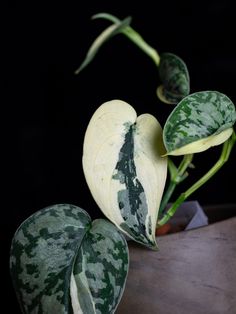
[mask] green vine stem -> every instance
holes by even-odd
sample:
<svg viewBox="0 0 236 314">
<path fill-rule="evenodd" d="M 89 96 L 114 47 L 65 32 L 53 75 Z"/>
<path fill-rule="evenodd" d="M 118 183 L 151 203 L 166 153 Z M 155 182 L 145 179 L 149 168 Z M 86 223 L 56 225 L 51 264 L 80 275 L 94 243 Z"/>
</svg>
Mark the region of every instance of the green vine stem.
<svg viewBox="0 0 236 314">
<path fill-rule="evenodd" d="M 160 57 L 157 51 L 152 47 L 143 39 L 139 33 L 135 31 L 132 27 L 128 26 L 121 31 L 124 35 L 125 35 L 134 43 L 144 52 L 153 60 L 157 67 L 158 66 L 159 66 L 160 61 Z M 92 19 L 101 18 L 103 18 L 113 22 L 113 23 L 117 23 L 121 22 L 119 19 L 112 15 L 105 13 L 100 13 L 93 16 Z"/>
<path fill-rule="evenodd" d="M 170 182 L 161 202 L 159 213 L 160 216 L 164 211 L 166 207 L 166 206 L 170 199 L 177 185 L 184 180 L 187 176 L 188 175 L 186 171 L 187 169 L 191 164 L 194 154 L 186 154 L 188 155 L 184 155 L 184 156 L 178 168 L 178 170 L 175 166 L 171 159 L 168 160 L 168 167 L 170 174 Z"/>
<path fill-rule="evenodd" d="M 230 155 L 232 149 L 236 141 L 236 135 L 234 131 L 232 135 L 223 145 L 222 151 L 219 159 L 215 164 L 207 173 L 188 189 L 177 198 L 177 199 L 170 208 L 165 214 L 157 223 L 157 227 L 164 225 L 174 214 L 179 206 L 194 192 L 200 187 L 208 181 L 212 176 L 216 174 L 221 167 L 226 163 Z"/>
</svg>

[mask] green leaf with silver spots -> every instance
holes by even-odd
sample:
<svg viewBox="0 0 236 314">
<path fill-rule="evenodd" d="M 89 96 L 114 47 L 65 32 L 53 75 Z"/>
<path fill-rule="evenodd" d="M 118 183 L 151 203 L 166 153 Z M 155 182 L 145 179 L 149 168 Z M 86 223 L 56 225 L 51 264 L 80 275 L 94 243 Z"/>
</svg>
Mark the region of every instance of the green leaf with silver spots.
<svg viewBox="0 0 236 314">
<path fill-rule="evenodd" d="M 176 104 L 182 99 L 189 94 L 190 88 L 190 80 L 188 70 L 186 65 L 182 59 L 175 55 L 171 53 L 163 53 L 160 59 L 159 72 L 159 76 L 162 83 L 157 90 L 157 94 L 161 101 L 171 104 Z"/>
<path fill-rule="evenodd" d="M 92 227 L 86 235 L 83 242 L 78 255 L 76 259 L 73 273 L 78 293 L 76 300 L 79 300 L 80 307 L 87 309 L 87 313 L 94 313 L 98 314 L 109 313 L 114 313 L 115 310 L 122 296 L 124 281 L 127 275 L 128 269 L 128 251 L 125 239 L 117 232 L 117 228 L 110 222 L 100 219 L 94 221 Z M 78 308 L 75 306 L 79 305 L 75 301 L 74 306 L 74 312 L 77 313 Z"/>
<path fill-rule="evenodd" d="M 131 21 L 131 17 L 127 17 L 122 21 L 118 21 L 107 28 L 97 37 L 90 47 L 84 60 L 80 66 L 75 72 L 75 74 L 77 74 L 81 72 L 94 58 L 101 47 L 104 43 L 114 36 L 122 32 L 123 29 L 127 27 L 130 23 Z"/>
<path fill-rule="evenodd" d="M 191 94 L 183 99 L 172 112 L 165 123 L 163 134 L 164 143 L 168 154 L 171 155 L 180 155 L 199 152 L 203 151 L 212 146 L 219 145 L 228 139 L 231 135 L 233 130 L 232 127 L 236 119 L 235 107 L 231 100 L 225 95 L 216 91 L 204 91 Z"/>
<path fill-rule="evenodd" d="M 100 238 L 95 236 L 92 242 L 89 242 L 89 236 L 94 228 L 94 224 L 88 214 L 82 209 L 74 205 L 60 204 L 43 209 L 34 214 L 25 221 L 18 229 L 13 239 L 11 248 L 10 267 L 13 282 L 21 309 L 23 313 L 52 313 L 65 314 L 80 313 L 87 314 L 100 312 L 91 312 L 89 308 L 86 304 L 82 304 L 81 297 L 74 298 L 74 277 L 73 273 L 76 272 L 75 262 L 79 256 L 83 256 L 83 252 L 86 248 L 92 246 L 98 253 L 100 249 Z M 123 291 L 127 273 L 128 263 L 128 258 L 127 245 L 123 237 L 114 226 L 110 226 L 110 223 L 104 220 L 100 220 L 97 229 L 106 239 L 103 243 L 104 245 L 112 239 L 113 243 L 117 248 L 115 254 L 120 254 L 119 266 L 127 271 L 120 272 L 120 280 L 117 280 L 113 288 L 118 293 L 110 296 L 110 299 L 106 299 L 107 304 L 111 304 L 111 308 L 117 306 Z M 94 279 L 98 287 L 106 284 L 103 277 L 94 273 Z M 103 248 L 103 259 L 111 259 L 114 253 Z M 93 255 L 89 261 L 95 266 L 97 262 L 100 268 L 101 261 L 98 256 Z M 97 291 L 96 298 L 91 301 L 95 304 L 99 298 L 103 299 L 103 295 Z M 77 295 L 84 295 L 84 291 L 76 287 Z M 76 301 L 79 306 L 79 310 L 75 312 L 73 308 Z M 103 271 L 112 273 L 113 269 L 104 269 L 108 265 L 104 265 Z M 103 229 L 109 230 L 104 234 Z M 113 313 L 112 309 L 111 311 L 106 313 Z"/>
</svg>

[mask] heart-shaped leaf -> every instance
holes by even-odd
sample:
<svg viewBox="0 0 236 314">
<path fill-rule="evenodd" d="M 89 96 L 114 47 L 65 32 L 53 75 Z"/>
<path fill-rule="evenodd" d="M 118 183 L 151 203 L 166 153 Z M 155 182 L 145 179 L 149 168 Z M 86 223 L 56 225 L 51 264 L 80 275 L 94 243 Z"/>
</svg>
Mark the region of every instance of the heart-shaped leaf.
<svg viewBox="0 0 236 314">
<path fill-rule="evenodd" d="M 107 28 L 98 36 L 92 44 L 88 51 L 86 56 L 85 59 L 80 66 L 75 72 L 76 75 L 80 72 L 93 60 L 101 46 L 107 41 L 111 38 L 117 34 L 121 33 L 123 29 L 127 27 L 130 23 L 131 21 L 131 17 L 127 17 L 122 21 L 118 21 Z"/>
<path fill-rule="evenodd" d="M 231 135 L 233 130 L 232 127 L 236 119 L 235 107 L 231 100 L 224 94 L 214 91 L 205 91 L 203 92 L 196 92 L 186 97 L 177 105 L 168 118 L 164 127 L 164 131 L 163 136 L 166 149 L 169 155 L 184 155 L 203 151 L 212 146 L 219 145 L 228 139 Z"/>
<path fill-rule="evenodd" d="M 159 76 L 162 83 L 157 90 L 157 94 L 160 100 L 166 103 L 172 104 L 176 104 L 182 99 L 189 94 L 190 88 L 190 80 L 188 70 L 186 65 L 182 59 L 175 55 L 171 53 L 163 53 L 160 59 L 159 72 Z"/>
<path fill-rule="evenodd" d="M 165 152 L 162 137 L 162 129 L 156 118 L 149 114 L 144 114 L 138 117 L 134 109 L 128 104 L 119 100 L 114 100 L 103 104 L 98 108 L 91 119 L 87 129 L 84 141 L 83 162 L 83 168 L 88 185 L 95 200 L 100 208 L 108 218 L 133 239 L 149 247 L 156 248 L 155 233 L 156 223 L 159 206 L 165 184 L 167 168 L 167 158 L 161 157 Z"/>
<path fill-rule="evenodd" d="M 23 313 L 56 313 L 61 314 L 78 313 L 85 314 L 98 313 L 101 306 L 105 304 L 108 313 L 113 313 L 122 295 L 126 278 L 128 266 L 128 254 L 126 241 L 115 226 L 105 220 L 96 221 L 92 224 L 89 215 L 82 209 L 73 205 L 63 204 L 52 206 L 39 211 L 31 216 L 19 227 L 12 241 L 10 266 L 12 278 L 19 302 Z M 86 292 L 77 280 L 80 259 L 83 260 L 83 281 L 89 283 Z M 109 296 L 102 291 L 109 285 L 112 292 Z M 82 298 L 91 300 L 93 311 L 88 303 L 84 302 Z M 91 270 L 97 267 L 91 280 Z M 90 251 L 98 253 L 90 255 Z M 74 311 L 75 303 L 78 310 Z"/>
</svg>

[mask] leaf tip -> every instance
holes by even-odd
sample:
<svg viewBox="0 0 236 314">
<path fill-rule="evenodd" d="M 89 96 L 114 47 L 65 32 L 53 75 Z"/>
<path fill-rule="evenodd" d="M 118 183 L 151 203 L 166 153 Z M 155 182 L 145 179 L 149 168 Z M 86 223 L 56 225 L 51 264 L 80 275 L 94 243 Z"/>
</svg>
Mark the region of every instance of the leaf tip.
<svg viewBox="0 0 236 314">
<path fill-rule="evenodd" d="M 176 104 L 176 102 L 173 102 L 166 98 L 164 90 L 164 88 L 163 84 L 159 86 L 158 87 L 156 91 L 157 96 L 160 100 L 161 101 L 164 103 L 174 105 L 172 104 Z"/>
</svg>

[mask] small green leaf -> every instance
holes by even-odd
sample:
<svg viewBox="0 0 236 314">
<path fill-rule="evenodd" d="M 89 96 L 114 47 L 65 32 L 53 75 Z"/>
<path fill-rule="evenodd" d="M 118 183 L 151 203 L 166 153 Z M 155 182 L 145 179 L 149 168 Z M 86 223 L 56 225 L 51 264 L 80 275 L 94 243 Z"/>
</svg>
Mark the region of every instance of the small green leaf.
<svg viewBox="0 0 236 314">
<path fill-rule="evenodd" d="M 186 65 L 182 59 L 175 55 L 171 53 L 163 53 L 161 56 L 159 68 L 159 74 L 162 85 L 159 86 L 157 90 L 157 94 L 161 101 L 171 104 L 175 104 L 179 102 L 183 98 L 189 94 L 190 88 L 190 82 L 188 70 Z"/>
<path fill-rule="evenodd" d="M 219 145 L 228 139 L 232 133 L 232 127 L 236 119 L 235 107 L 231 100 L 224 94 L 214 91 L 206 91 L 202 92 L 197 92 L 186 97 L 177 105 L 168 118 L 164 127 L 163 138 L 168 155 L 181 155 L 194 153 L 203 151 L 212 146 Z"/>
<path fill-rule="evenodd" d="M 166 179 L 167 169 L 167 158 L 160 157 L 165 153 L 163 144 L 161 127 L 157 120 L 152 115 L 144 114 L 137 117 L 135 110 L 128 104 L 119 100 L 114 100 L 105 103 L 98 108 L 91 119 L 86 132 L 84 141 L 83 160 L 83 167 L 86 179 L 92 194 L 99 207 L 112 222 L 126 234 L 136 241 L 145 245 L 151 248 L 156 248 L 155 229 L 159 207 Z"/>
<path fill-rule="evenodd" d="M 103 303 L 112 305 L 106 313 L 113 313 L 113 309 L 117 306 L 123 292 L 128 266 L 128 261 L 127 244 L 117 229 L 108 222 L 101 220 L 92 224 L 89 215 L 82 209 L 73 205 L 63 204 L 59 204 L 43 209 L 37 212 L 27 219 L 18 229 L 13 239 L 11 249 L 10 268 L 13 281 L 22 312 L 27 314 L 32 313 L 44 313 L 73 314 L 73 308 L 77 304 L 78 311 L 74 313 L 89 314 L 98 312 L 91 312 L 88 306 L 83 303 L 82 296 L 86 299 L 90 298 L 93 284 L 91 277 L 91 272 L 93 268 L 98 270 L 94 272 L 94 282 L 98 283 L 97 288 L 106 283 L 107 279 L 106 274 L 114 274 L 114 270 L 109 263 L 104 263 L 101 267 L 101 256 L 94 254 L 90 256 L 90 251 L 101 252 L 101 241 L 103 240 L 103 250 L 104 254 L 103 259 L 114 259 L 119 256 L 117 263 L 119 267 L 120 272 L 116 280 L 110 283 L 114 290 L 109 299 L 105 300 L 107 296 L 100 290 L 93 293 L 92 304 Z M 76 288 L 76 299 L 75 296 L 75 282 L 73 273 L 77 275 L 77 261 L 80 259 L 87 260 L 87 270 L 84 275 L 84 279 L 91 283 L 91 291 L 85 291 L 80 287 Z M 113 244 L 114 252 L 109 252 Z M 103 271 L 105 279 L 103 284 L 103 278 L 102 272 Z M 100 308 L 97 304 L 94 308 Z M 102 267 L 102 271 L 98 271 Z"/>
<path fill-rule="evenodd" d="M 88 51 L 85 59 L 82 63 L 80 67 L 75 71 L 75 74 L 77 74 L 83 70 L 94 58 L 100 48 L 104 43 L 117 34 L 121 33 L 123 29 L 127 27 L 130 23 L 131 21 L 131 17 L 126 17 L 123 21 L 117 22 L 111 25 L 102 32 L 95 40 L 91 46 Z"/>
</svg>

